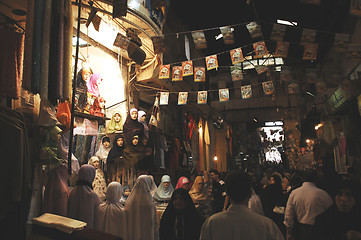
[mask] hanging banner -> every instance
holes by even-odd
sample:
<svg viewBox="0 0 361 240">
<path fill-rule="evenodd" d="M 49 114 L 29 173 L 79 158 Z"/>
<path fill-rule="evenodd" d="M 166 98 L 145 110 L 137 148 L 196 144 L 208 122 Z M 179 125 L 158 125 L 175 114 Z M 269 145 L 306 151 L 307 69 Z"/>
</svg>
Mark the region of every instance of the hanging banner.
<svg viewBox="0 0 361 240">
<path fill-rule="evenodd" d="M 301 45 L 305 43 L 313 43 L 315 42 L 316 34 L 316 30 L 310 29 L 303 29 L 300 42 L 301 44 Z"/>
<path fill-rule="evenodd" d="M 347 57 L 348 55 L 349 57 L 349 59 L 354 62 L 361 62 L 361 44 L 350 44 L 348 47 Z"/>
<path fill-rule="evenodd" d="M 241 91 L 242 99 L 248 99 L 252 97 L 252 90 L 251 85 L 246 85 L 241 87 Z"/>
<path fill-rule="evenodd" d="M 206 104 L 207 102 L 207 91 L 199 91 L 197 95 L 197 104 Z"/>
<path fill-rule="evenodd" d="M 193 75 L 193 63 L 190 59 L 190 61 L 186 61 L 182 62 L 182 66 L 183 76 L 188 76 Z"/>
<path fill-rule="evenodd" d="M 205 68 L 203 67 L 194 67 L 194 73 L 195 71 L 194 78 L 194 82 L 205 82 Z"/>
<path fill-rule="evenodd" d="M 226 89 L 219 89 L 219 101 L 222 102 L 228 102 L 229 100 L 229 90 L 228 88 Z"/>
<path fill-rule="evenodd" d="M 320 77 L 320 70 L 318 69 L 313 69 L 307 68 L 309 69 L 305 69 L 305 82 L 308 84 L 313 84 L 317 82 Z"/>
<path fill-rule="evenodd" d="M 320 95 L 323 96 L 327 93 L 328 88 L 326 82 L 322 81 L 318 81 L 320 82 L 316 82 L 315 86 L 316 90 L 316 94 L 320 96 Z"/>
<path fill-rule="evenodd" d="M 258 75 L 259 75 L 267 71 L 268 69 L 268 67 L 263 65 L 259 65 L 255 67 L 256 70 Z"/>
<path fill-rule="evenodd" d="M 259 41 L 261 42 L 257 42 L 253 44 L 253 45 L 255 52 L 255 56 L 256 58 L 260 58 L 266 55 L 268 55 L 268 51 L 266 45 L 264 41 Z"/>
<path fill-rule="evenodd" d="M 334 50 L 337 52 L 347 52 L 348 46 L 350 39 L 350 35 L 342 34 L 335 33 L 334 46 Z"/>
<path fill-rule="evenodd" d="M 203 31 L 195 31 L 197 32 L 192 32 L 192 35 L 193 39 L 196 49 L 203 49 L 207 48 L 207 44 L 205 36 Z"/>
<path fill-rule="evenodd" d="M 290 81 L 287 87 L 288 93 L 290 95 L 299 94 L 299 89 L 300 91 L 299 84 L 295 81 Z"/>
<path fill-rule="evenodd" d="M 223 26 L 225 27 L 220 27 L 221 34 L 223 35 L 223 39 L 225 44 L 227 45 L 232 44 L 234 44 L 234 37 L 233 33 L 234 29 L 228 26 Z"/>
<path fill-rule="evenodd" d="M 169 97 L 169 92 L 161 92 L 160 94 L 160 98 L 159 105 L 168 105 Z"/>
<path fill-rule="evenodd" d="M 217 55 L 210 55 L 212 56 L 208 56 L 204 59 L 206 59 L 206 64 L 207 70 L 211 70 L 217 68 L 218 68 L 218 66 Z"/>
<path fill-rule="evenodd" d="M 274 56 L 277 57 L 281 57 L 286 58 L 288 54 L 288 51 L 290 43 L 288 42 L 277 42 L 277 43 Z"/>
<path fill-rule="evenodd" d="M 167 79 L 169 78 L 170 70 L 170 66 L 169 64 L 167 65 L 161 65 L 159 69 L 159 79 Z"/>
<path fill-rule="evenodd" d="M 270 39 L 274 41 L 283 41 L 286 29 L 286 27 L 285 25 L 277 24 L 273 24 L 273 26 L 271 34 Z"/>
<path fill-rule="evenodd" d="M 120 48 L 124 50 L 127 50 L 128 46 L 130 41 L 128 37 L 125 36 L 120 33 L 118 33 L 113 44 L 115 46 Z"/>
<path fill-rule="evenodd" d="M 165 37 L 163 36 L 155 36 L 151 37 L 153 44 L 154 53 L 157 54 L 163 53 L 166 52 L 166 46 Z"/>
<path fill-rule="evenodd" d="M 268 82 L 263 82 L 262 84 L 265 95 L 272 95 L 274 92 L 274 86 L 272 81 L 266 81 Z"/>
<path fill-rule="evenodd" d="M 183 80 L 182 71 L 182 66 L 173 66 L 172 69 L 172 81 L 181 81 Z"/>
<path fill-rule="evenodd" d="M 350 14 L 358 17 L 361 17 L 361 1 L 359 0 L 351 0 L 350 7 Z"/>
<path fill-rule="evenodd" d="M 232 77 L 232 81 L 239 81 L 243 79 L 242 68 L 239 66 L 230 66 L 231 76 Z"/>
<path fill-rule="evenodd" d="M 305 43 L 304 45 L 303 60 L 316 60 L 317 58 L 318 44 L 310 43 Z"/>
<path fill-rule="evenodd" d="M 282 66 L 282 68 L 280 74 L 280 78 L 281 82 L 289 82 L 293 80 L 293 75 L 291 71 L 291 68 L 286 66 Z"/>
<path fill-rule="evenodd" d="M 155 100 L 151 115 L 149 123 L 149 125 L 153 125 L 153 126 L 157 127 L 157 126 L 159 119 L 159 98 L 157 97 L 156 96 Z"/>
<path fill-rule="evenodd" d="M 179 92 L 178 99 L 178 105 L 185 105 L 187 104 L 188 92 Z"/>
<path fill-rule="evenodd" d="M 255 22 L 251 22 L 245 26 L 247 27 L 247 28 L 251 36 L 251 38 L 260 38 L 262 37 L 262 33 L 260 25 L 259 25 Z"/>
<path fill-rule="evenodd" d="M 234 49 L 230 51 L 230 55 L 232 63 L 233 64 L 239 63 L 243 61 L 244 61 L 244 59 L 243 55 L 242 50 L 241 48 L 236 48 L 238 49 Z"/>
</svg>

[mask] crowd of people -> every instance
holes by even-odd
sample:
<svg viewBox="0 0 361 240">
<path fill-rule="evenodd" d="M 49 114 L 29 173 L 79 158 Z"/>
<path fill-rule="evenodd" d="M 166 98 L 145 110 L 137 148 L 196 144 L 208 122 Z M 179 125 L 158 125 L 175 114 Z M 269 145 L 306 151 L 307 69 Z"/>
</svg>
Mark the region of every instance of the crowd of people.
<svg viewBox="0 0 361 240">
<path fill-rule="evenodd" d="M 140 175 L 133 186 L 123 186 L 118 182 L 112 182 L 107 185 L 99 167 L 99 159 L 91 158 L 88 164 L 81 166 L 76 185 L 69 194 L 67 205 L 67 216 L 88 223 L 86 227 L 118 236 L 126 240 L 186 240 L 199 239 L 203 240 L 214 239 L 286 239 L 290 240 L 317 239 L 346 239 L 350 240 L 361 239 L 361 231 L 360 186 L 357 182 L 346 177 L 341 178 L 329 187 L 322 189 L 317 186 L 323 186 L 315 170 L 309 169 L 301 171 L 287 172 L 277 169 L 269 169 L 265 171 L 253 170 L 235 170 L 223 176 L 216 170 L 205 171 L 194 176 L 183 176 L 178 179 L 174 189 L 170 175 L 163 175 L 157 188 L 152 175 Z M 161 211 L 157 207 L 161 205 L 167 207 Z"/>
</svg>

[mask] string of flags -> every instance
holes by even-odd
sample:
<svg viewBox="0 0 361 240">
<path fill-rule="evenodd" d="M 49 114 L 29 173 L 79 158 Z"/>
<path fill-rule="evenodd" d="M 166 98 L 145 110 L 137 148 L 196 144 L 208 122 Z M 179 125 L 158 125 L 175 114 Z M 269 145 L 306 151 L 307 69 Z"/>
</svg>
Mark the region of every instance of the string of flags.
<svg viewBox="0 0 361 240">
<path fill-rule="evenodd" d="M 197 104 L 207 104 L 208 96 L 208 92 L 212 92 L 217 91 L 218 93 L 220 103 L 221 102 L 228 102 L 230 99 L 230 93 L 229 95 L 230 88 L 225 88 L 224 89 L 210 90 L 197 91 L 181 92 L 171 92 L 165 91 L 159 92 L 159 105 L 169 105 L 169 96 L 174 93 L 178 95 L 178 105 L 187 105 L 188 101 L 189 94 L 193 92 L 197 94 Z M 245 86 L 231 88 L 232 89 L 240 89 L 241 93 L 242 99 L 247 99 L 252 98 L 252 85 L 243 85 Z M 273 81 L 266 81 L 261 83 L 262 85 L 263 91 L 265 95 L 270 95 L 274 94 L 274 86 Z"/>
</svg>

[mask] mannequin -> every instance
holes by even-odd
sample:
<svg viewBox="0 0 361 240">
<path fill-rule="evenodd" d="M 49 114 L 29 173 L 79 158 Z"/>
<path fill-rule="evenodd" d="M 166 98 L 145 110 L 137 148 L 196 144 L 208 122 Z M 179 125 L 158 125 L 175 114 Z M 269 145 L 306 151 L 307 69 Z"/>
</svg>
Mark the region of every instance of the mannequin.
<svg viewBox="0 0 361 240">
<path fill-rule="evenodd" d="M 99 73 L 96 73 L 92 74 L 89 80 L 86 85 L 87 87 L 87 106 L 85 110 L 87 112 L 89 111 L 91 106 L 94 104 L 94 100 L 98 97 L 100 96 L 99 90 L 99 86 L 100 84 L 103 80 L 100 74 Z"/>
<path fill-rule="evenodd" d="M 133 136 L 137 135 L 140 141 L 142 140 L 144 133 L 144 127 L 142 123 L 138 122 L 138 111 L 136 108 L 132 108 L 129 113 L 123 127 L 123 129 L 125 140 L 126 145 L 127 145 L 131 146 L 132 144 Z"/>
<path fill-rule="evenodd" d="M 76 82 L 76 92 L 75 94 L 77 111 L 78 110 L 82 112 L 84 109 L 86 105 L 87 101 L 87 83 L 93 73 L 92 69 L 90 67 L 86 66 L 85 66 L 78 72 Z"/>
<path fill-rule="evenodd" d="M 91 107 L 89 113 L 96 116 L 103 117 L 104 117 L 105 113 L 104 115 L 105 99 L 102 97 L 97 97 L 96 99 L 95 97 L 94 103 Z"/>
<path fill-rule="evenodd" d="M 113 144 L 113 146 L 109 153 L 106 161 L 107 163 L 107 178 L 108 182 L 111 182 L 116 179 L 117 175 L 118 175 L 117 170 L 118 172 L 118 165 L 122 164 L 123 160 L 124 144 L 124 139 L 122 135 L 116 135 Z"/>
<path fill-rule="evenodd" d="M 104 171 L 106 171 L 106 169 L 104 169 L 104 165 L 105 166 L 107 162 L 106 162 L 109 152 L 111 148 L 110 143 L 110 138 L 106 136 L 104 136 L 101 140 L 102 143 L 101 144 L 99 147 L 99 149 L 96 153 L 95 156 L 97 156 L 100 160 L 101 165 Z"/>
<path fill-rule="evenodd" d="M 138 111 L 138 121 L 143 124 L 144 128 L 144 135 L 148 140 L 149 138 L 149 130 L 148 126 L 146 122 L 146 112 L 141 110 L 142 111 Z"/>
<path fill-rule="evenodd" d="M 120 112 L 116 111 L 117 112 L 114 112 L 110 121 L 107 125 L 106 128 L 106 132 L 107 134 L 111 133 L 115 133 L 123 130 L 122 118 Z"/>
</svg>

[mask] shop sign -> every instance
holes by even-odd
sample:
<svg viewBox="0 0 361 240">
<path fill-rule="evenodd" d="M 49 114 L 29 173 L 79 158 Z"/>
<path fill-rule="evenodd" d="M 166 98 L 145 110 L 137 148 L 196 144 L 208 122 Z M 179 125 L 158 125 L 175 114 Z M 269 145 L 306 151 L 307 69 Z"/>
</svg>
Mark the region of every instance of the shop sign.
<svg viewBox="0 0 361 240">
<path fill-rule="evenodd" d="M 330 97 L 328 101 L 328 104 L 335 109 L 337 109 L 346 102 L 349 98 L 348 94 L 345 91 L 344 92 L 342 88 L 338 88 Z"/>
</svg>

